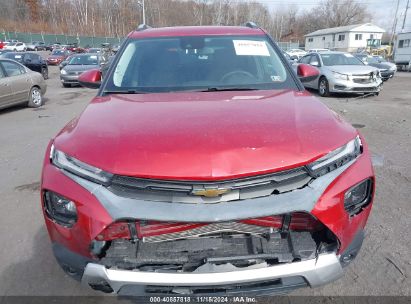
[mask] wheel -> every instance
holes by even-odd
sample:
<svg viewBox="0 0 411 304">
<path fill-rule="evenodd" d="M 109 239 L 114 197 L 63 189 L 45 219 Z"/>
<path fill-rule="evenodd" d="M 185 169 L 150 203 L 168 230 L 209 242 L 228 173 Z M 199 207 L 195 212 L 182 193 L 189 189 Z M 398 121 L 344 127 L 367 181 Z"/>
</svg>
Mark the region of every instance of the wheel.
<svg viewBox="0 0 411 304">
<path fill-rule="evenodd" d="M 72 86 L 69 84 L 64 83 L 62 84 L 64 88 L 68 88 Z"/>
<path fill-rule="evenodd" d="M 319 81 L 318 90 L 320 96 L 325 97 L 329 96 L 330 94 L 329 89 L 329 85 L 328 81 L 325 77 L 321 77 Z"/>
<path fill-rule="evenodd" d="M 16 52 L 17 52 L 17 49 L 15 47 L 13 51 Z"/>
<path fill-rule="evenodd" d="M 46 68 L 42 68 L 41 73 L 43 77 L 43 79 L 47 80 L 49 78 L 48 75 L 48 70 Z"/>
<path fill-rule="evenodd" d="M 37 108 L 43 105 L 43 101 L 40 90 L 38 87 L 32 87 L 32 88 L 30 91 L 28 105 L 30 107 Z"/>
</svg>

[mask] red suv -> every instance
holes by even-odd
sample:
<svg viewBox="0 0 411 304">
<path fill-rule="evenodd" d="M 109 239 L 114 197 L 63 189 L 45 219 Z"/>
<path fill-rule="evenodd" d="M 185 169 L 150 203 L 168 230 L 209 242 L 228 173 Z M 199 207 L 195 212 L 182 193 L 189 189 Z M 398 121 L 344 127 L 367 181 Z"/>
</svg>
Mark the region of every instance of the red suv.
<svg viewBox="0 0 411 304">
<path fill-rule="evenodd" d="M 44 217 L 57 261 L 68 274 L 97 290 L 127 295 L 136 294 L 270 294 L 303 286 L 315 287 L 341 278 L 344 267 L 354 259 L 362 244 L 365 224 L 370 213 L 375 185 L 369 150 L 359 132 L 305 90 L 301 82 L 318 77 L 318 69 L 301 63 L 295 72 L 277 45 L 265 31 L 250 23 L 242 27 L 208 27 L 140 28 L 128 35 L 102 82 L 100 70 L 85 71 L 80 77 L 81 84 L 90 87 L 99 87 L 98 93 L 80 116 L 72 120 L 49 144 L 44 161 L 41 188 Z"/>
</svg>

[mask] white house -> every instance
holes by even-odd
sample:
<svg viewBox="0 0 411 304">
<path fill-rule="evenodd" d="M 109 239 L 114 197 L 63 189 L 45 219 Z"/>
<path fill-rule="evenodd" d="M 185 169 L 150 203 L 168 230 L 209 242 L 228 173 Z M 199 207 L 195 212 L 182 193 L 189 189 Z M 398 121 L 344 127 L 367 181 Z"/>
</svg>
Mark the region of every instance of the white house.
<svg viewBox="0 0 411 304">
<path fill-rule="evenodd" d="M 323 48 L 341 51 L 355 52 L 359 49 L 367 47 L 367 39 L 374 39 L 381 40 L 385 30 L 377 26 L 370 23 L 352 25 L 318 30 L 309 34 L 305 35 L 305 50 Z"/>
</svg>

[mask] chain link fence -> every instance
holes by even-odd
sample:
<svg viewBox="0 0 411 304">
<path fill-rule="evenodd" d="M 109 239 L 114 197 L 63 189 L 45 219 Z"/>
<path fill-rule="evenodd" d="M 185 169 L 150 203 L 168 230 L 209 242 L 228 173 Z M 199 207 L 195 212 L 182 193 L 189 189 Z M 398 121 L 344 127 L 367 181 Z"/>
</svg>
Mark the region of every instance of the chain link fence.
<svg viewBox="0 0 411 304">
<path fill-rule="evenodd" d="M 295 42 L 291 42 L 291 41 L 289 42 L 278 42 L 278 46 L 283 50 L 286 51 L 290 49 L 298 49 L 299 47 L 299 41 Z"/>
<path fill-rule="evenodd" d="M 11 32 L 5 31 L 0 32 L 0 40 L 15 39 L 26 43 L 30 43 L 34 41 L 41 41 L 47 44 L 59 43 L 63 44 L 76 43 L 82 47 L 100 47 L 102 43 L 119 44 L 123 38 L 105 37 L 79 36 L 74 36 L 66 35 L 35 33 Z"/>
<path fill-rule="evenodd" d="M 13 39 L 28 43 L 35 41 L 41 41 L 47 44 L 60 43 L 62 44 L 77 43 L 82 47 L 100 47 L 102 43 L 119 44 L 123 38 L 105 37 L 79 36 L 51 34 L 35 33 L 12 32 L 2 31 L 0 34 L 0 40 Z M 295 48 L 299 48 L 299 42 L 294 42 L 291 41 L 287 42 L 278 42 L 279 47 L 285 51 Z"/>
</svg>

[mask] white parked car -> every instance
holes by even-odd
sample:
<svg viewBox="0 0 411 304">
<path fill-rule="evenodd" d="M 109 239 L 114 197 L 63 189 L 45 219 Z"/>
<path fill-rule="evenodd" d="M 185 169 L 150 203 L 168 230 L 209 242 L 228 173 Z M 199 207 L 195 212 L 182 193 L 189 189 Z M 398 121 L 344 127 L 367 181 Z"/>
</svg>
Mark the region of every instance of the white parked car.
<svg viewBox="0 0 411 304">
<path fill-rule="evenodd" d="M 21 42 L 14 42 L 7 44 L 5 47 L 6 50 L 17 51 L 26 51 L 27 48 L 25 43 Z"/>
<path fill-rule="evenodd" d="M 317 49 L 312 49 L 308 50 L 308 53 L 318 53 L 331 51 L 329 49 L 321 48 Z"/>
<path fill-rule="evenodd" d="M 353 93 L 357 94 L 372 93 L 378 95 L 381 89 L 382 81 L 379 69 L 365 64 L 359 59 L 349 53 L 329 51 L 331 52 L 311 53 L 301 58 L 298 63 L 309 64 L 318 68 L 321 71 L 319 77 L 311 81 L 304 82 L 304 87 L 317 89 L 320 96 L 328 96 L 332 93 Z"/>
<path fill-rule="evenodd" d="M 291 49 L 285 52 L 291 56 L 289 57 L 297 56 L 298 58 L 298 59 L 306 55 L 308 53 L 303 50 L 299 49 Z"/>
</svg>

